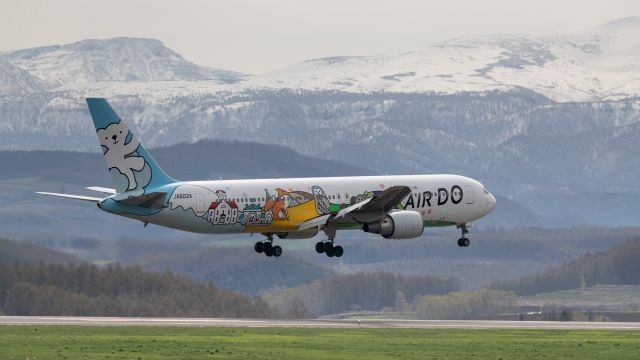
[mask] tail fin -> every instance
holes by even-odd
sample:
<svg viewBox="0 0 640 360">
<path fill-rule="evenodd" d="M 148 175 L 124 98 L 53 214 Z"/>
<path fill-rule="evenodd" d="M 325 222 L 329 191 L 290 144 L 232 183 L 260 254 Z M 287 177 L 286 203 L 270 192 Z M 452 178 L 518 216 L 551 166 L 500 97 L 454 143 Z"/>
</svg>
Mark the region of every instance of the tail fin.
<svg viewBox="0 0 640 360">
<path fill-rule="evenodd" d="M 175 182 L 175 180 L 168 176 L 158 165 L 126 125 L 118 116 L 104 98 L 86 98 L 87 102 L 109 171 L 111 175 L 114 187 L 118 194 L 125 192 L 133 196 L 142 195 L 147 188 L 154 188 Z"/>
</svg>

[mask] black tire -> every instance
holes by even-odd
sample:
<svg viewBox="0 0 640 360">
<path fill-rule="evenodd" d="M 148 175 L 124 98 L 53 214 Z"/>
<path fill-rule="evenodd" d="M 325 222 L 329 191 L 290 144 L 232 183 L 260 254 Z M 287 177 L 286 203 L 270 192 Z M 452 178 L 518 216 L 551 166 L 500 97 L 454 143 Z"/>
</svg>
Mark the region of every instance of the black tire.
<svg viewBox="0 0 640 360">
<path fill-rule="evenodd" d="M 330 242 L 324 242 L 323 245 L 323 252 L 327 253 L 328 251 L 332 251 L 333 249 L 333 244 Z"/>
<path fill-rule="evenodd" d="M 324 246 L 323 242 L 317 242 L 315 246 L 315 248 L 316 252 L 320 254 L 324 252 Z"/>
<path fill-rule="evenodd" d="M 343 255 L 344 251 L 343 247 L 338 245 L 339 246 L 334 247 L 334 256 L 337 257 L 341 257 Z"/>
<path fill-rule="evenodd" d="M 263 250 L 264 250 L 264 254 L 268 257 L 272 257 L 274 254 L 274 247 L 270 246 L 265 246 Z"/>
<path fill-rule="evenodd" d="M 463 241 L 463 245 L 464 247 L 468 247 L 470 244 L 470 240 L 468 238 L 464 238 Z"/>
<path fill-rule="evenodd" d="M 274 246 L 273 249 L 273 254 L 275 257 L 279 257 L 281 256 L 283 251 L 281 247 L 279 246 Z"/>
<path fill-rule="evenodd" d="M 256 253 L 262 253 L 263 251 L 263 247 L 264 243 L 262 242 L 256 242 L 254 246 L 254 249 Z"/>
<path fill-rule="evenodd" d="M 464 246 L 463 243 L 463 239 L 461 238 L 459 238 L 457 242 L 457 243 L 459 247 L 463 247 Z"/>
<path fill-rule="evenodd" d="M 334 256 L 334 252 L 335 248 L 332 246 L 328 249 L 329 250 L 325 249 L 325 252 L 328 257 L 332 257 Z"/>
</svg>

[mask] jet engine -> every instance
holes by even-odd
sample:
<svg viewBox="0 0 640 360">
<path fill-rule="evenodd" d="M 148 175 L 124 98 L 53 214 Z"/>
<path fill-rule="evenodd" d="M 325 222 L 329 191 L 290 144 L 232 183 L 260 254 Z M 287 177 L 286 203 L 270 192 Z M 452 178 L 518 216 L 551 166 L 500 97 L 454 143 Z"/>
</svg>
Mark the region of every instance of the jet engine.
<svg viewBox="0 0 640 360">
<path fill-rule="evenodd" d="M 317 235 L 319 229 L 315 228 L 310 228 L 312 229 L 306 229 L 301 231 L 293 232 L 289 232 L 277 233 L 277 236 L 281 239 L 293 240 L 294 239 L 307 239 L 312 238 Z"/>
<path fill-rule="evenodd" d="M 424 227 L 423 220 L 419 212 L 405 210 L 391 213 L 382 219 L 372 222 L 363 224 L 363 231 L 371 233 L 379 234 L 388 239 L 410 239 L 418 237 L 423 233 Z"/>
</svg>

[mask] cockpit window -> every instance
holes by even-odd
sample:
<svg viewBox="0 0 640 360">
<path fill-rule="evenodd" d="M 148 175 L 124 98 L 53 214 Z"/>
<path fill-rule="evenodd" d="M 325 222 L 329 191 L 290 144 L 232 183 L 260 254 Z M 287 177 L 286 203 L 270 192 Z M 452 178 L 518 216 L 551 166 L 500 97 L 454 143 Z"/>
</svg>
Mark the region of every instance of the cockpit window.
<svg viewBox="0 0 640 360">
<path fill-rule="evenodd" d="M 488 190 L 484 187 L 483 188 L 483 192 L 488 195 L 489 194 Z"/>
</svg>

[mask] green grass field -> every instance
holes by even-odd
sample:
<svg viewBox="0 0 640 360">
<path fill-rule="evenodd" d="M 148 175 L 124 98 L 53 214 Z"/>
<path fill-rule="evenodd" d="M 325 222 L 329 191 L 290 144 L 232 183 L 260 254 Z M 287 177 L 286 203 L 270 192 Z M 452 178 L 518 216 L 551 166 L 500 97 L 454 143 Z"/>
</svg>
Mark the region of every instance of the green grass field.
<svg viewBox="0 0 640 360">
<path fill-rule="evenodd" d="M 0 359 L 367 359 L 544 359 L 570 358 L 575 359 L 638 359 L 640 355 L 640 332 L 620 331 L 488 330 L 366 329 L 222 328 L 142 327 L 25 326 L 0 326 Z"/>
</svg>

